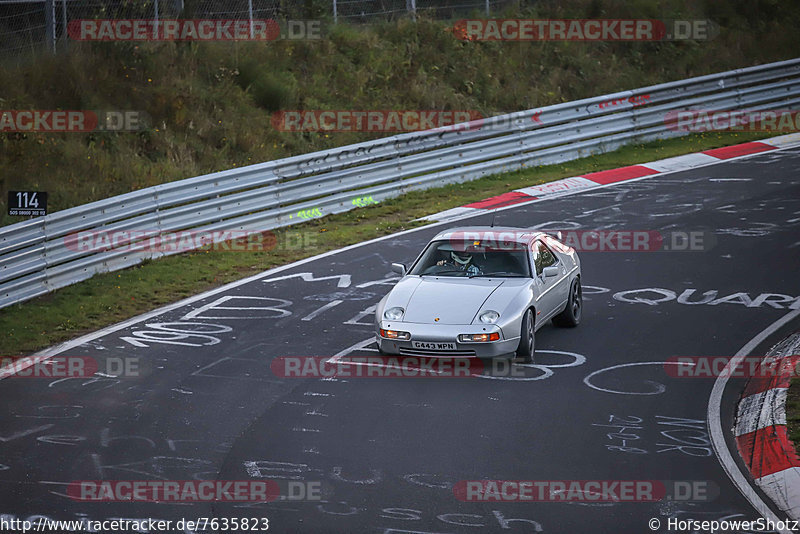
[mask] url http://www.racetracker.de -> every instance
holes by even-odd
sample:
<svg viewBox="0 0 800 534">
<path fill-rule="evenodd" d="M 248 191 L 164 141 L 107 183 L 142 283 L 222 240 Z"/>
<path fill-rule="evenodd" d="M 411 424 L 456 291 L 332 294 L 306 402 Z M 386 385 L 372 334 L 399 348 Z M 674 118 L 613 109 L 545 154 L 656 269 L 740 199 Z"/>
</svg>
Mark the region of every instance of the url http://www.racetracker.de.
<svg viewBox="0 0 800 534">
<path fill-rule="evenodd" d="M 744 532 L 772 532 L 795 531 L 800 530 L 800 522 L 793 520 L 774 520 L 763 518 L 752 520 L 700 520 L 669 518 L 665 519 L 652 518 L 647 522 L 651 531 L 672 532 L 703 532 L 716 533 L 729 532 L 733 533 Z"/>
<path fill-rule="evenodd" d="M 250 532 L 265 531 L 269 530 L 269 519 L 264 517 L 236 518 L 216 518 L 200 517 L 192 519 L 169 520 L 155 519 L 118 519 L 96 520 L 85 519 L 77 520 L 55 520 L 42 516 L 23 519 L 8 519 L 0 516 L 0 532 L 7 531 L 18 533 L 37 532 L 74 532 L 109 533 L 130 532 L 134 533 L 145 532 L 153 533 L 158 532 L 178 532 L 186 534 L 193 534 L 210 531 L 246 531 Z"/>
</svg>

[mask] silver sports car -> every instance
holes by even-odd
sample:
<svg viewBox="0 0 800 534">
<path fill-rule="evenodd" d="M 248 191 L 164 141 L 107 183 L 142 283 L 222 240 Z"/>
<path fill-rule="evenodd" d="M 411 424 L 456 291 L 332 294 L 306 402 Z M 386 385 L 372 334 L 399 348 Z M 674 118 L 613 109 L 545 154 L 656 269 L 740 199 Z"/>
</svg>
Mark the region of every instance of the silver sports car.
<svg viewBox="0 0 800 534">
<path fill-rule="evenodd" d="M 534 361 L 534 333 L 550 319 L 558 326 L 575 327 L 581 320 L 582 299 L 580 262 L 575 250 L 546 233 L 516 228 L 500 227 L 468 227 L 447 230 L 433 238 L 408 270 L 403 264 L 394 263 L 391 268 L 403 277 L 378 304 L 376 310 L 376 336 L 380 353 L 416 356 L 466 357 L 490 358 L 505 355 L 515 356 L 528 364 Z"/>
</svg>

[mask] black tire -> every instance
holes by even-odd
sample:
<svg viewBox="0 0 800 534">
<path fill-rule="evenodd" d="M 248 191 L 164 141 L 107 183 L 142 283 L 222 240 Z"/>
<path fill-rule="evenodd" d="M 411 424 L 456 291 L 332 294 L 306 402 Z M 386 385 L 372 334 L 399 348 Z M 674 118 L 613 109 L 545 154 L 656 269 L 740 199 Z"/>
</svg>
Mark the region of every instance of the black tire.
<svg viewBox="0 0 800 534">
<path fill-rule="evenodd" d="M 516 352 L 516 358 L 521 359 L 523 363 L 529 364 L 534 362 L 535 342 L 535 328 L 533 312 L 531 309 L 528 309 L 523 318 L 521 328 L 520 342 Z"/>
<path fill-rule="evenodd" d="M 566 307 L 562 312 L 553 318 L 554 325 L 561 327 L 575 327 L 580 323 L 582 312 L 582 288 L 580 283 L 580 279 L 576 278 L 573 282 L 570 291 Z"/>
</svg>

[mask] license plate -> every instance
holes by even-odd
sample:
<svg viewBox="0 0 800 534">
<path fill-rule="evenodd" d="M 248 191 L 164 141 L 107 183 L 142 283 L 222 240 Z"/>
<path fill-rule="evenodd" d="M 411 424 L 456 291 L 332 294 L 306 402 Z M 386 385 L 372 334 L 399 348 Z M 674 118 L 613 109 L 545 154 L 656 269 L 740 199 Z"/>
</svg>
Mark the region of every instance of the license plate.
<svg viewBox="0 0 800 534">
<path fill-rule="evenodd" d="M 413 341 L 413 347 L 418 349 L 439 350 L 455 350 L 456 348 L 455 343 L 445 342 L 431 342 Z"/>
</svg>

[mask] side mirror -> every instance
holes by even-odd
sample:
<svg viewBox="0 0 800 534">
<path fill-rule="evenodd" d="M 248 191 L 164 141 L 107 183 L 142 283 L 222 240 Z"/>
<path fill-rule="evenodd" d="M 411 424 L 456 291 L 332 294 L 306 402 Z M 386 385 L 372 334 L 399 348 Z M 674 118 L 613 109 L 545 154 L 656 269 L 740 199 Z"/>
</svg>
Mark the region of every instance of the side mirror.
<svg viewBox="0 0 800 534">
<path fill-rule="evenodd" d="M 398 263 L 392 263 L 391 266 L 391 271 L 400 274 L 400 276 L 405 276 L 406 274 L 406 268 L 404 264 Z"/>
<path fill-rule="evenodd" d="M 559 272 L 558 268 L 554 266 L 548 266 L 543 269 L 543 273 L 545 277 L 546 278 L 558 276 Z"/>
</svg>

